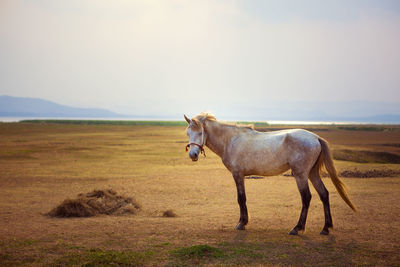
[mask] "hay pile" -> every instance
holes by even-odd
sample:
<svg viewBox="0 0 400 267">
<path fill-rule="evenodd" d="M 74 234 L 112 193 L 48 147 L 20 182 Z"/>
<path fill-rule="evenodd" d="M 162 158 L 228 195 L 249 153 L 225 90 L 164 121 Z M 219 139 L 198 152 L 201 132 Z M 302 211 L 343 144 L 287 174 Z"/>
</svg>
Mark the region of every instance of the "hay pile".
<svg viewBox="0 0 400 267">
<path fill-rule="evenodd" d="M 105 190 L 97 190 L 84 194 L 79 194 L 76 199 L 66 199 L 61 204 L 50 211 L 47 215 L 54 217 L 86 217 L 95 216 L 99 214 L 113 215 L 134 214 L 140 210 L 140 206 L 133 198 L 120 196 L 112 189 Z"/>
<path fill-rule="evenodd" d="M 173 210 L 169 209 L 170 210 L 166 210 L 165 213 L 164 211 L 162 216 L 165 217 L 177 217 L 177 215 Z"/>
</svg>

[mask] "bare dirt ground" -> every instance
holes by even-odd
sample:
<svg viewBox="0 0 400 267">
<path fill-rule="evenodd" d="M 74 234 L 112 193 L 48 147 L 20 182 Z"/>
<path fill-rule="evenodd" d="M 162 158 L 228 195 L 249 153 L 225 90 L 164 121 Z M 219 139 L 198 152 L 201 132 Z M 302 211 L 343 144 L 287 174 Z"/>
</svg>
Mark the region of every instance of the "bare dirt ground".
<svg viewBox="0 0 400 267">
<path fill-rule="evenodd" d="M 294 179 L 288 175 L 245 180 L 250 220 L 246 231 L 233 230 L 239 216 L 235 186 L 232 178 L 217 156 L 207 149 L 207 156 L 194 163 L 189 160 L 184 148 L 187 141 L 184 127 L 36 124 L 0 123 L 0 265 L 58 266 L 105 265 L 140 266 L 232 265 L 246 266 L 305 265 L 325 266 L 329 265 L 344 266 L 354 265 L 399 266 L 400 262 L 400 189 L 399 164 L 359 163 L 348 161 L 335 161 L 338 171 L 351 171 L 366 172 L 370 170 L 394 171 L 395 177 L 363 178 L 343 178 L 353 202 L 359 209 L 355 214 L 337 194 L 329 178 L 322 179 L 329 190 L 334 227 L 329 236 L 319 236 L 324 221 L 322 205 L 315 190 L 310 188 L 313 195 L 305 232 L 297 236 L 287 236 L 288 231 L 296 224 L 301 209 L 301 201 Z M 126 197 L 132 197 L 140 203 L 141 209 L 137 214 L 117 216 L 102 215 L 86 218 L 54 218 L 44 215 L 65 200 L 96 189 L 111 189 Z M 400 128 L 396 126 L 382 130 L 340 129 L 336 127 L 325 126 L 313 129 L 316 133 L 327 139 L 335 150 L 388 152 L 394 155 L 400 154 Z M 168 210 L 176 215 L 171 217 L 162 216 Z"/>
</svg>

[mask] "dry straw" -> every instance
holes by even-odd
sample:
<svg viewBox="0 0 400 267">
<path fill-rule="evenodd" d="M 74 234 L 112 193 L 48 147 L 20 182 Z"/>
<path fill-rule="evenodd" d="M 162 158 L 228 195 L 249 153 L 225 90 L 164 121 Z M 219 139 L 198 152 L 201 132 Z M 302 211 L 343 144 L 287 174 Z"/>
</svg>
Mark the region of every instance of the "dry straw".
<svg viewBox="0 0 400 267">
<path fill-rule="evenodd" d="M 50 211 L 47 215 L 54 217 L 86 217 L 95 216 L 99 214 L 113 215 L 136 214 L 140 209 L 140 205 L 131 197 L 125 197 L 118 195 L 113 189 L 108 189 L 106 190 L 97 190 L 84 194 L 79 194 L 76 199 L 66 199 L 61 204 Z"/>
</svg>

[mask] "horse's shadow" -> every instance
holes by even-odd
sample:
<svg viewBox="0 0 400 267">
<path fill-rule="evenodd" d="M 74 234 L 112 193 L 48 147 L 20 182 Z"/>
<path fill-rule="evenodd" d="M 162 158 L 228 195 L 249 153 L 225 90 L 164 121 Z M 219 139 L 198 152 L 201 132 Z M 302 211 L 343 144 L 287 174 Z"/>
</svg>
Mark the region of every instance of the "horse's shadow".
<svg viewBox="0 0 400 267">
<path fill-rule="evenodd" d="M 329 263 L 337 261 L 337 264 L 347 266 L 352 265 L 354 256 L 357 254 L 358 244 L 353 242 L 349 243 L 345 243 L 338 241 L 334 235 L 324 236 L 316 236 L 313 234 L 300 234 L 296 236 L 290 236 L 286 233 L 282 231 L 274 231 L 270 233 L 258 231 L 244 230 L 246 231 L 238 231 L 231 236 L 230 240 L 224 243 L 237 253 L 242 252 L 244 257 L 247 256 L 257 259 L 268 259 L 271 264 L 275 264 L 292 265 L 294 262 L 297 265 L 306 265 L 315 264 L 316 260 L 322 262 Z"/>
<path fill-rule="evenodd" d="M 237 231 L 236 235 L 234 236 L 232 241 L 235 243 L 241 243 L 246 241 L 246 237 L 248 236 L 248 232 L 246 231 Z"/>
</svg>

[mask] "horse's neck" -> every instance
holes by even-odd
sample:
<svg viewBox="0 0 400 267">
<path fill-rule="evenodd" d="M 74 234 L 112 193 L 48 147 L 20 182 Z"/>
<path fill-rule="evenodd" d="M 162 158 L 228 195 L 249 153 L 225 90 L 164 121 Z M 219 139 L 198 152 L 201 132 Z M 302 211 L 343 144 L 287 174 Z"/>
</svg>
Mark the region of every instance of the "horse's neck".
<svg viewBox="0 0 400 267">
<path fill-rule="evenodd" d="M 224 125 L 216 121 L 206 121 L 205 129 L 207 133 L 206 146 L 222 158 L 226 150 L 226 146 L 230 144 L 232 138 L 236 133 L 235 128 L 233 127 Z"/>
</svg>

